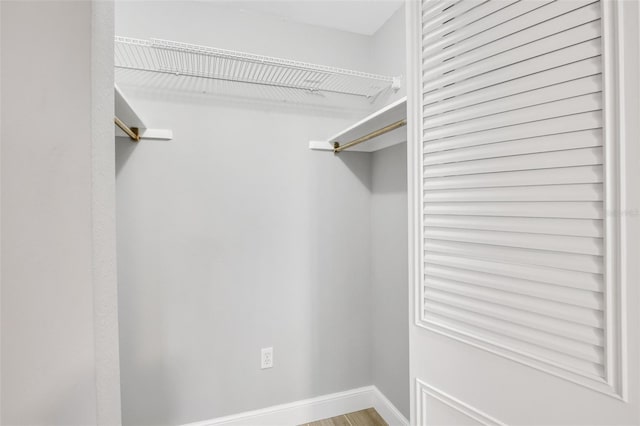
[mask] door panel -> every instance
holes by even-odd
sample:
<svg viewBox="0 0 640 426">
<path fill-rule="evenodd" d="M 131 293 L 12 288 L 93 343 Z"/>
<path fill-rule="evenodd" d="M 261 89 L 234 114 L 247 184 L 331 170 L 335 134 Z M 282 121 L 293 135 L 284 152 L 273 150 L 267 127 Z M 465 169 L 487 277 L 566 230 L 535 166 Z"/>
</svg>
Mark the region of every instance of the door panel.
<svg viewBox="0 0 640 426">
<path fill-rule="evenodd" d="M 633 1 L 558 0 L 554 1 L 461 0 L 408 2 L 409 54 L 409 132 L 411 233 L 414 237 L 411 248 L 413 313 L 411 330 L 412 422 L 424 424 L 465 424 L 460 417 L 484 424 L 640 424 L 638 401 L 638 313 L 637 264 L 638 216 L 629 206 L 638 206 L 638 196 L 629 190 L 637 177 L 637 121 L 624 120 L 629 112 L 637 112 L 638 4 Z"/>
</svg>

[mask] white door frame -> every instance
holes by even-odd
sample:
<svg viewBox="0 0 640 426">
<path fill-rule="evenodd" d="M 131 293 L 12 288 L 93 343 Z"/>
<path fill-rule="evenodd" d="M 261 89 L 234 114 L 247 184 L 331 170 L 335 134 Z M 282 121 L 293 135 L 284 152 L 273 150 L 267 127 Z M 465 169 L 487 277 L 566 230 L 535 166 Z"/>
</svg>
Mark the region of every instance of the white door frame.
<svg viewBox="0 0 640 426">
<path fill-rule="evenodd" d="M 115 133 L 113 121 L 114 109 L 114 0 L 92 0 L 92 33 L 91 48 L 92 76 L 91 107 L 92 111 L 91 158 L 92 181 L 91 186 L 92 244 L 92 273 L 95 356 L 96 404 L 96 420 L 98 425 L 117 425 L 121 423 L 120 377 L 119 358 L 116 248 L 116 234 L 115 221 L 116 213 L 115 198 L 116 179 L 115 168 Z"/>
</svg>

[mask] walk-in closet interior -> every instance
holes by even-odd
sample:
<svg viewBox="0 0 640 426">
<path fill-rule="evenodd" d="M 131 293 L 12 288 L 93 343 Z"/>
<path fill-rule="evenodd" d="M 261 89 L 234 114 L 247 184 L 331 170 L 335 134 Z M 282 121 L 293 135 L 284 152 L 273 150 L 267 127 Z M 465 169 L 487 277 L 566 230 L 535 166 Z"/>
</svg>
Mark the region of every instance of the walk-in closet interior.
<svg viewBox="0 0 640 426">
<path fill-rule="evenodd" d="M 529 425 L 640 426 L 640 77 L 640 0 L 0 0 L 0 425 L 5 426 L 480 426 Z"/>
<path fill-rule="evenodd" d="M 638 221 L 638 136 L 639 2 L 620 0 L 424 0 L 403 2 L 117 2 L 115 18 L 116 115 L 122 132 L 116 143 L 119 313 L 122 412 L 124 424 L 299 424 L 373 407 L 387 423 L 424 425 L 587 424 L 639 424 L 638 287 Z M 280 415 L 303 401 L 307 408 L 348 397 L 352 404 L 360 393 L 371 396 L 338 412 L 270 420 L 245 414 L 272 406 Z"/>
<path fill-rule="evenodd" d="M 405 7 L 402 1 L 361 2 L 235 1 L 118 1 L 115 5 L 115 36 L 117 219 L 119 341 L 123 425 L 186 424 L 356 389 L 377 389 L 405 419 L 409 417 L 406 130 L 405 37 Z M 272 368 L 261 368 L 262 348 L 272 348 Z"/>
</svg>

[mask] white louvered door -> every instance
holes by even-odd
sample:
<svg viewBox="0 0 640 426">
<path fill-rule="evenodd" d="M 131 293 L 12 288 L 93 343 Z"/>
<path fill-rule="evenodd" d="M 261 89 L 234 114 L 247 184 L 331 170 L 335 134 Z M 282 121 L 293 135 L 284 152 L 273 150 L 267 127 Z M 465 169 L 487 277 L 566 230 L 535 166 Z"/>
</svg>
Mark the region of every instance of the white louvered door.
<svg viewBox="0 0 640 426">
<path fill-rule="evenodd" d="M 637 249 L 638 229 L 637 195 L 632 192 L 640 161 L 627 156 L 637 152 L 637 114 L 637 93 L 638 31 L 638 4 L 632 0 L 426 0 L 408 3 L 410 96 L 409 101 L 411 221 L 414 316 L 411 329 L 412 422 L 418 424 L 640 424 L 638 329 Z"/>
</svg>

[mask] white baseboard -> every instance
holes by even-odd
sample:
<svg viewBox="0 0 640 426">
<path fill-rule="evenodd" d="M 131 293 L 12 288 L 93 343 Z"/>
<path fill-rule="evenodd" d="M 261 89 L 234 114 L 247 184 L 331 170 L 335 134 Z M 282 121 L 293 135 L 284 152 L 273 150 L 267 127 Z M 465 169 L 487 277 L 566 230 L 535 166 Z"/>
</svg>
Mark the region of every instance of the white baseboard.
<svg viewBox="0 0 640 426">
<path fill-rule="evenodd" d="M 409 422 L 402 414 L 386 397 L 377 387 L 373 386 L 374 393 L 373 398 L 373 406 L 383 419 L 387 422 L 389 426 L 409 426 Z"/>
<path fill-rule="evenodd" d="M 407 426 L 408 422 L 391 402 L 373 385 L 355 389 L 298 401 L 213 419 L 192 423 L 183 426 L 216 426 L 220 425 L 231 426 L 294 426 L 369 408 L 373 406 L 390 426 Z"/>
</svg>

